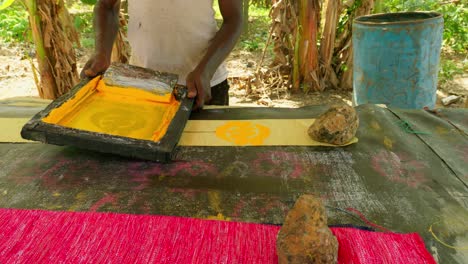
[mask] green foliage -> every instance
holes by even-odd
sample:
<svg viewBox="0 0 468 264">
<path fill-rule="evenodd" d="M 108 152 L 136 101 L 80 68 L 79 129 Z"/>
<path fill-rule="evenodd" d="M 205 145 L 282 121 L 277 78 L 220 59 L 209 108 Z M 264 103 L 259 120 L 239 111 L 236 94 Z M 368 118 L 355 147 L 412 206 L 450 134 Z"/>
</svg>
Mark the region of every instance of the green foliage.
<svg viewBox="0 0 468 264">
<path fill-rule="evenodd" d="M 362 0 L 357 0 L 353 2 L 352 6 L 351 6 L 344 11 L 341 15 L 338 22 L 337 29 L 337 34 L 341 34 L 345 29 L 345 27 L 351 17 L 351 16 L 355 11 L 358 8 L 362 5 Z"/>
<path fill-rule="evenodd" d="M 80 34 L 85 35 L 92 34 L 94 33 L 93 26 L 93 13 L 91 12 L 82 12 L 84 13 L 79 13 L 75 15 L 74 16 L 74 25 Z"/>
<path fill-rule="evenodd" d="M 249 31 L 247 34 L 243 34 L 239 40 L 239 44 L 236 48 L 247 51 L 252 52 L 259 52 L 263 50 L 266 44 L 270 27 L 271 22 L 269 16 L 270 9 L 260 6 L 262 5 L 257 6 L 256 2 L 251 2 L 249 9 L 249 18 L 244 18 L 249 20 Z M 217 19 L 219 27 L 221 24 L 222 18 L 217 1 L 214 1 L 215 18 Z"/>
<path fill-rule="evenodd" d="M 453 80 L 453 76 L 463 74 L 464 70 L 466 70 L 467 65 L 466 61 L 461 64 L 465 64 L 462 67 L 453 60 L 449 59 L 442 59 L 439 72 L 439 80 L 441 83 L 445 83 L 448 81 Z"/>
<path fill-rule="evenodd" d="M 263 49 L 264 45 L 264 43 L 259 42 L 259 41 L 247 39 L 243 39 L 245 40 L 241 40 L 241 45 L 242 49 L 247 50 L 251 52 Z"/>
<path fill-rule="evenodd" d="M 29 26 L 28 15 L 24 7 L 20 3 L 16 2 L 7 9 L 0 11 L 0 40 L 4 42 L 16 42 L 31 41 Z"/>
<path fill-rule="evenodd" d="M 263 50 L 266 44 L 268 36 L 270 23 L 270 19 L 268 16 L 269 12 L 268 8 L 259 7 L 252 5 L 249 8 L 249 30 L 248 34 L 241 35 L 240 44 L 240 48 L 247 50 L 251 52 Z"/>
<path fill-rule="evenodd" d="M 89 5 L 93 5 L 96 4 L 97 0 L 80 0 L 81 2 L 81 3 Z"/>
<path fill-rule="evenodd" d="M 88 49 L 93 49 L 95 44 L 95 39 L 93 38 L 83 37 L 85 38 L 81 38 L 80 42 L 81 42 L 82 47 Z"/>
<path fill-rule="evenodd" d="M 0 11 L 7 8 L 12 5 L 15 0 L 0 0 Z"/>
<path fill-rule="evenodd" d="M 269 16 L 270 8 L 268 8 L 251 4 L 249 7 L 249 18 L 260 19 L 265 21 L 270 22 Z M 215 12 L 215 18 L 218 19 L 222 19 L 222 18 L 217 1 L 214 1 L 213 6 L 213 8 Z"/>
<path fill-rule="evenodd" d="M 450 47 L 455 51 L 460 53 L 467 52 L 468 48 L 468 8 L 467 4 L 461 4 L 459 5 L 444 5 L 440 7 L 437 11 L 441 12 L 444 16 L 444 45 L 448 45 Z"/>
<path fill-rule="evenodd" d="M 263 8 L 270 8 L 272 4 L 272 1 L 270 0 L 250 0 L 249 2 L 251 7 L 252 6 Z"/>
</svg>

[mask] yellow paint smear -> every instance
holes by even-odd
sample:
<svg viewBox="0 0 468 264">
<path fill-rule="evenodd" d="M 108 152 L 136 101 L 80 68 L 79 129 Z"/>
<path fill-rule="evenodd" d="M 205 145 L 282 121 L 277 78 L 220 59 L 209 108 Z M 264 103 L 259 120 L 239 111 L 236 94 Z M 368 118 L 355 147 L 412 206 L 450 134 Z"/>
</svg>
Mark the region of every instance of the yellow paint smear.
<svg viewBox="0 0 468 264">
<path fill-rule="evenodd" d="M 393 141 L 389 138 L 386 136 L 384 136 L 384 141 L 383 141 L 386 148 L 390 150 L 393 148 Z"/>
<path fill-rule="evenodd" d="M 135 88 L 123 88 L 110 86 L 106 86 L 104 82 L 98 77 L 91 81 L 77 92 L 74 98 L 69 100 L 59 107 L 53 110 L 48 116 L 43 119 L 43 122 L 81 130 L 131 138 L 155 141 L 159 141 L 165 134 L 171 121 L 174 117 L 179 108 L 180 103 L 174 99 L 172 94 L 160 95 L 153 94 L 149 92 Z"/>
<path fill-rule="evenodd" d="M 207 216 L 206 219 L 209 220 L 226 221 L 231 221 L 231 218 L 229 217 L 224 216 L 222 213 L 219 213 L 215 216 Z"/>
<path fill-rule="evenodd" d="M 232 143 L 236 145 L 263 145 L 264 140 L 270 135 L 270 129 L 267 127 L 260 124 L 256 124 L 248 121 L 230 121 L 221 126 L 216 129 L 216 135 L 217 137 Z"/>
</svg>

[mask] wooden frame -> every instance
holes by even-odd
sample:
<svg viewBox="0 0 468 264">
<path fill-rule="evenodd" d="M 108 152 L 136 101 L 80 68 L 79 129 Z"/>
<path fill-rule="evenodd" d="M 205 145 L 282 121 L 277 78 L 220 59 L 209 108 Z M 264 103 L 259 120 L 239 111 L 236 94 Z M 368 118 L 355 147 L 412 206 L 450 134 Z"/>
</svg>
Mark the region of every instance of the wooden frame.
<svg viewBox="0 0 468 264">
<path fill-rule="evenodd" d="M 49 115 L 52 111 L 71 99 L 87 84 L 89 79 L 80 83 L 69 92 L 63 96 L 55 100 L 47 107 L 42 111 L 35 115 L 29 122 L 25 124 L 21 132 L 21 136 L 25 139 L 56 145 L 67 145 L 99 152 L 110 153 L 133 158 L 137 158 L 161 162 L 168 162 L 172 160 L 174 151 L 181 136 L 186 123 L 190 116 L 193 104 L 193 100 L 186 97 L 186 89 L 178 87 L 174 91 L 175 96 L 180 102 L 180 107 L 168 127 L 168 129 L 164 136 L 158 141 L 143 140 L 81 130 L 43 122 L 42 119 Z"/>
</svg>

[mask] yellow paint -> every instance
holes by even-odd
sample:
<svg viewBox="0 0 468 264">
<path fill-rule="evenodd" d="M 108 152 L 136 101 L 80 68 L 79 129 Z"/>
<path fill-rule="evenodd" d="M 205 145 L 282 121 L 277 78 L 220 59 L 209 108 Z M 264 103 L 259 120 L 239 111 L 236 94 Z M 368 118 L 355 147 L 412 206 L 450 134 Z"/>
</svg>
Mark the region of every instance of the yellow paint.
<svg viewBox="0 0 468 264">
<path fill-rule="evenodd" d="M 268 127 L 248 121 L 229 121 L 224 124 L 216 129 L 216 135 L 217 137 L 232 143 L 236 145 L 244 146 L 245 145 L 262 145 L 265 139 L 270 136 L 270 130 Z"/>
<path fill-rule="evenodd" d="M 75 202 L 72 206 L 68 208 L 68 211 L 77 211 L 77 209 L 83 206 L 86 201 L 87 196 L 85 192 L 79 192 L 75 197 Z"/>
<path fill-rule="evenodd" d="M 171 93 L 168 93 L 164 95 L 160 95 L 152 93 L 149 92 L 141 89 L 135 88 L 131 88 L 126 87 L 126 88 L 114 86 L 100 85 L 98 88 L 99 91 L 105 93 L 110 93 L 114 95 L 118 95 L 123 96 L 125 97 L 129 95 L 129 89 L 131 89 L 131 96 L 135 98 L 138 98 L 150 101 L 161 103 L 170 103 L 173 101 L 173 97 Z"/>
<path fill-rule="evenodd" d="M 433 225 L 437 223 L 437 222 L 435 223 L 430 225 L 429 230 L 428 230 L 431 234 L 435 240 L 444 246 L 448 248 L 449 248 L 462 251 L 466 251 L 468 250 L 468 246 L 456 246 L 450 245 L 443 241 L 434 233 L 433 229 Z"/>
<path fill-rule="evenodd" d="M 445 135 L 449 133 L 450 131 L 447 129 L 443 127 L 437 126 L 436 129 L 436 133 L 440 135 Z"/>
<path fill-rule="evenodd" d="M 379 124 L 375 121 L 371 121 L 371 124 L 370 124 L 373 129 L 379 131 L 381 130 L 381 128 Z"/>
<path fill-rule="evenodd" d="M 46 204 L 44 207 L 48 210 L 60 210 L 64 207 L 61 205 L 52 205 L 54 204 L 50 205 Z"/>
<path fill-rule="evenodd" d="M 319 146 L 340 147 L 340 146 L 314 141 L 309 136 L 307 132 L 310 125 L 314 123 L 315 119 L 255 119 L 257 120 L 240 121 L 232 120 L 228 121 L 218 120 L 189 120 L 186 125 L 184 131 L 178 145 L 185 146 L 253 146 L 257 145 L 270 146 Z M 357 143 L 359 139 L 355 138 L 343 146 Z"/>
<path fill-rule="evenodd" d="M 386 146 L 387 149 L 391 150 L 393 147 L 393 141 L 389 138 L 386 136 L 384 137 L 384 141 L 383 141 L 385 146 Z"/>
<path fill-rule="evenodd" d="M 225 217 L 221 212 L 223 211 L 221 207 L 221 193 L 218 191 L 208 191 L 208 198 L 210 205 L 210 206 L 214 211 L 218 212 L 216 216 L 209 216 L 205 219 L 216 220 L 229 221 L 232 219 L 228 217 Z"/>
<path fill-rule="evenodd" d="M 208 191 L 208 199 L 210 203 L 211 208 L 217 212 L 222 212 L 221 205 L 220 192 L 218 191 Z"/>
<path fill-rule="evenodd" d="M 56 192 L 55 192 L 51 195 L 55 197 L 59 197 L 62 195 L 60 193 Z"/>
<path fill-rule="evenodd" d="M 231 221 L 231 218 L 229 217 L 224 216 L 222 213 L 219 213 L 215 216 L 210 216 L 206 217 L 206 219 L 211 220 L 226 221 Z"/>
<path fill-rule="evenodd" d="M 81 130 L 126 137 L 146 140 L 159 141 L 165 134 L 171 121 L 179 109 L 180 103 L 174 99 L 172 94 L 158 95 L 142 90 L 135 88 L 122 88 L 104 85 L 106 84 L 98 77 L 90 82 L 78 92 L 75 97 L 69 100 L 59 107 L 53 110 L 48 116 L 43 119 L 44 122 Z"/>
</svg>

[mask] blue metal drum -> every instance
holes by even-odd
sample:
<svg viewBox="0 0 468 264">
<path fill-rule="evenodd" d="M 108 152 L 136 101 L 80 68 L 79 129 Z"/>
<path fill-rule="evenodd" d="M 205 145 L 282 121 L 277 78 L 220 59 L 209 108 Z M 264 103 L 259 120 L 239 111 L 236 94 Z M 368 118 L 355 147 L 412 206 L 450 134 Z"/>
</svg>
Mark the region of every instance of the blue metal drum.
<svg viewBox="0 0 468 264">
<path fill-rule="evenodd" d="M 391 107 L 409 109 L 420 109 L 425 107 L 434 108 L 435 106 L 440 55 L 443 33 L 443 18 L 441 14 L 433 12 L 407 12 L 403 13 L 391 13 L 357 17 L 353 22 L 353 45 L 354 51 L 353 56 L 353 69 L 354 103 L 357 105 L 370 103 L 375 104 L 385 104 Z"/>
</svg>

